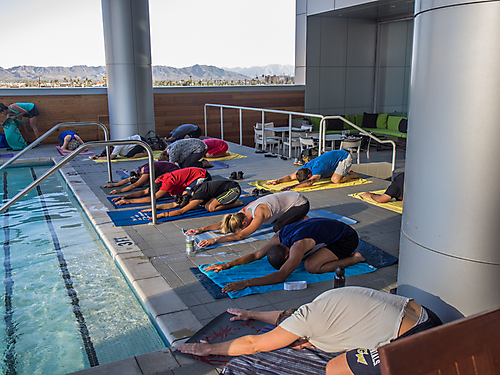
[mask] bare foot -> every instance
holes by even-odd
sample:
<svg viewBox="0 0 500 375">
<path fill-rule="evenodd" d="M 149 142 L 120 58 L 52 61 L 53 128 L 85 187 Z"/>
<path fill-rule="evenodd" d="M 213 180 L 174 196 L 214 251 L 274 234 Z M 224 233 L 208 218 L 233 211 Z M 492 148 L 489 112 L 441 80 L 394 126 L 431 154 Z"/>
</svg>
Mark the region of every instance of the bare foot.
<svg viewBox="0 0 500 375">
<path fill-rule="evenodd" d="M 358 252 L 357 251 L 353 253 L 352 256 L 357 262 L 355 263 L 361 263 L 366 261 L 364 257 Z"/>
<path fill-rule="evenodd" d="M 202 161 L 203 168 L 211 168 L 214 166 L 211 163 L 204 159 Z"/>
<path fill-rule="evenodd" d="M 349 179 L 355 179 L 360 177 L 355 173 L 356 172 L 351 171 L 350 170 L 348 177 L 349 175 Z"/>
</svg>

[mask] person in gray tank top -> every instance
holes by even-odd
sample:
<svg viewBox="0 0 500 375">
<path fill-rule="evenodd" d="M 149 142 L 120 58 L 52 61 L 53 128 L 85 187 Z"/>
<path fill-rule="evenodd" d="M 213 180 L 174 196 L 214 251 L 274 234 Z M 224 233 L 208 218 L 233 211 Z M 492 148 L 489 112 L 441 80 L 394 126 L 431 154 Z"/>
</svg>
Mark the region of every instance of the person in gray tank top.
<svg viewBox="0 0 500 375">
<path fill-rule="evenodd" d="M 212 245 L 216 243 L 228 242 L 241 240 L 249 236 L 262 226 L 260 225 L 274 223 L 273 228 L 274 232 L 278 231 L 284 226 L 307 218 L 307 214 L 310 206 L 307 198 L 298 192 L 288 191 L 264 196 L 250 203 L 237 213 L 225 215 L 222 221 L 208 226 L 190 231 L 195 234 L 220 229 L 223 234 L 232 233 L 227 235 L 203 240 L 197 245 L 204 247 Z"/>
</svg>

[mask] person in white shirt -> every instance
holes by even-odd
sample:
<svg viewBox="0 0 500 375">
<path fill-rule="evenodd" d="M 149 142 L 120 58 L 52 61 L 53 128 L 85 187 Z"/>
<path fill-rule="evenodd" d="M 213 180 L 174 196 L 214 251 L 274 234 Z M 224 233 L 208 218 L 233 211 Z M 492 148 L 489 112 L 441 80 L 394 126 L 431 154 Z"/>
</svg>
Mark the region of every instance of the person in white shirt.
<svg viewBox="0 0 500 375">
<path fill-rule="evenodd" d="M 221 229 L 221 233 L 227 235 L 200 241 L 199 246 L 204 247 L 219 243 L 235 241 L 241 240 L 249 236 L 257 230 L 264 224 L 273 224 L 273 231 L 277 232 L 284 226 L 301 220 L 308 219 L 307 215 L 310 205 L 308 199 L 303 195 L 297 192 L 291 191 L 265 195 L 250 203 L 237 213 L 225 215 L 222 221 L 208 226 L 189 231 L 195 234 L 203 233 L 209 231 Z"/>
<path fill-rule="evenodd" d="M 119 156 L 127 158 L 136 158 L 145 157 L 148 155 L 146 151 L 143 146 L 134 144 L 129 144 L 127 145 L 110 146 L 111 150 L 110 159 L 113 159 Z M 144 138 L 137 134 L 123 139 L 121 140 L 141 140 L 147 142 Z M 100 159 L 107 159 L 106 154 L 106 149 L 104 149 L 100 156 L 93 156 L 91 159 L 95 160 Z"/>
<path fill-rule="evenodd" d="M 242 320 L 257 319 L 277 326 L 272 331 L 259 335 L 248 335 L 232 340 L 214 344 L 204 343 L 186 343 L 179 346 L 181 352 L 200 356 L 215 355 L 226 355 L 235 356 L 276 350 L 287 346 L 295 349 L 314 347 L 326 352 L 343 352 L 329 362 L 326 367 L 326 375 L 354 375 L 380 374 L 380 369 L 377 349 L 395 340 L 442 324 L 439 318 L 431 311 L 408 298 L 362 287 L 344 287 L 327 291 L 321 294 L 310 303 L 289 310 L 262 312 L 228 308 L 228 312 L 235 315 L 231 320 Z"/>
</svg>

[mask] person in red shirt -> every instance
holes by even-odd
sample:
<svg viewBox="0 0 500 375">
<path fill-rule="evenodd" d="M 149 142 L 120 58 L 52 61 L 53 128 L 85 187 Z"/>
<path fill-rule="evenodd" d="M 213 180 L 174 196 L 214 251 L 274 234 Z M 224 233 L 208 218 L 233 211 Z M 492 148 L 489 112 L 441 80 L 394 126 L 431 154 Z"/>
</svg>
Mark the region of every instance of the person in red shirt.
<svg viewBox="0 0 500 375">
<path fill-rule="evenodd" d="M 129 186 L 119 189 L 115 189 L 109 192 L 109 194 L 121 194 L 135 189 L 143 186 L 150 183 L 149 182 L 150 175 L 149 170 L 149 163 L 145 163 L 135 171 L 130 171 L 130 177 L 123 179 L 116 183 L 103 185 L 103 188 L 107 188 L 118 187 L 122 186 L 130 182 L 131 184 Z M 179 169 L 179 167 L 174 163 L 166 161 L 154 161 L 154 168 L 155 176 L 159 177 L 162 175 Z"/>
<path fill-rule="evenodd" d="M 189 190 L 193 187 L 206 181 L 210 181 L 212 179 L 210 174 L 204 168 L 191 167 L 177 170 L 162 175 L 155 180 L 156 199 L 157 199 L 171 195 L 179 195 L 185 190 Z M 147 203 L 151 202 L 150 192 L 149 188 L 125 196 L 113 198 L 113 201 L 118 205 L 137 203 Z"/>
<path fill-rule="evenodd" d="M 207 150 L 205 154 L 206 159 L 207 158 L 213 158 L 222 157 L 228 155 L 227 150 L 228 152 L 228 144 L 224 141 L 219 139 L 213 138 L 207 138 L 209 139 L 205 139 L 201 140 L 207 145 Z"/>
</svg>

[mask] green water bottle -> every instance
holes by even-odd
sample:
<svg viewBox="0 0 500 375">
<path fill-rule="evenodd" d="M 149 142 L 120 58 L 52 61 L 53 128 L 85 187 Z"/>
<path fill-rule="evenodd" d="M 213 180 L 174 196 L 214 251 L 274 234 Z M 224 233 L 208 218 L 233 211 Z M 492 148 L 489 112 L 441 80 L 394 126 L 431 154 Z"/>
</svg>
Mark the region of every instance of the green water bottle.
<svg viewBox="0 0 500 375">
<path fill-rule="evenodd" d="M 186 241 L 186 253 L 190 254 L 195 252 L 195 235 L 192 233 L 187 232 L 185 233 Z"/>
</svg>

